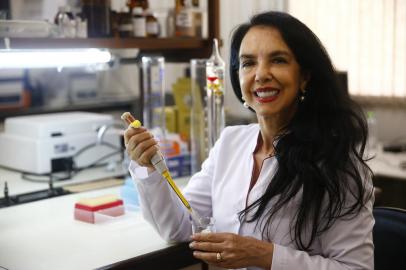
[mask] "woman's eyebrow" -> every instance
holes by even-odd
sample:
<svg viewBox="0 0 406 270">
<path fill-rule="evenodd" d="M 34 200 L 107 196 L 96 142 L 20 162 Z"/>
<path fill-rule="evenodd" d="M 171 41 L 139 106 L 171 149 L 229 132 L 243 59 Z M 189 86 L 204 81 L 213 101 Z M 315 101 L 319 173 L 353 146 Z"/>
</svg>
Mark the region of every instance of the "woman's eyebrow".
<svg viewBox="0 0 406 270">
<path fill-rule="evenodd" d="M 285 56 L 289 56 L 291 55 L 288 51 L 282 50 L 278 50 L 274 51 L 269 54 L 271 57 L 283 55 Z"/>
<path fill-rule="evenodd" d="M 274 51 L 273 50 L 270 54 L 269 52 L 269 57 L 282 56 L 291 56 L 291 55 L 288 51 L 284 50 L 278 50 Z M 251 59 L 256 57 L 252 54 L 241 54 L 239 57 L 240 60 L 245 59 Z"/>
<path fill-rule="evenodd" d="M 242 59 L 250 59 L 255 58 L 254 55 L 250 54 L 243 54 L 239 56 L 240 61 Z"/>
</svg>

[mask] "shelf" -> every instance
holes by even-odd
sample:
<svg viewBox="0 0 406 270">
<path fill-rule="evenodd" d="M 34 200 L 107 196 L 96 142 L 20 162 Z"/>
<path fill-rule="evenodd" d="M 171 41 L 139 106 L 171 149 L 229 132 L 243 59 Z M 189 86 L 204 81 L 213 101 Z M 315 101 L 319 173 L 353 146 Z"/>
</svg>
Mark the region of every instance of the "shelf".
<svg viewBox="0 0 406 270">
<path fill-rule="evenodd" d="M 136 99 L 129 99 L 127 100 L 105 101 L 97 103 L 91 104 L 79 104 L 66 106 L 57 108 L 39 107 L 21 109 L 5 110 L 0 110 L 0 121 L 8 117 L 25 115 L 29 115 L 49 113 L 65 112 L 70 111 L 88 111 L 93 112 L 112 111 L 116 110 L 125 111 L 132 111 L 139 118 L 141 113 L 139 110 L 139 101 Z"/>
<path fill-rule="evenodd" d="M 119 49 L 139 49 L 140 51 L 137 57 L 144 55 L 157 55 L 164 56 L 166 62 L 188 62 L 192 59 L 197 58 L 209 58 L 212 50 L 212 38 L 218 38 L 221 46 L 219 19 L 220 13 L 220 0 L 207 0 L 208 32 L 208 39 L 198 38 L 177 37 L 169 38 L 119 38 L 115 37 L 109 38 L 10 38 L 10 49 L 38 49 L 57 48 L 61 49 L 82 48 L 96 48 Z M 130 100 L 128 101 L 102 101 L 97 104 L 88 104 L 68 106 L 61 108 L 33 108 L 6 110 L 0 110 L 0 121 L 4 120 L 6 117 L 24 115 L 70 111 L 76 110 L 93 111 L 115 110 L 116 109 L 133 111 L 140 118 L 142 118 L 142 104 L 140 105 L 139 101 Z M 139 60 L 134 58 L 130 58 L 120 59 L 120 64 L 133 63 Z M 0 37 L 0 50 L 5 48 L 4 37 Z"/>
<path fill-rule="evenodd" d="M 187 62 L 193 58 L 207 58 L 210 56 L 212 43 L 210 39 L 192 38 L 85 38 L 87 39 L 79 38 L 10 38 L 10 49 L 24 49 L 28 48 L 33 49 L 50 49 L 91 48 L 124 49 L 138 48 L 144 54 L 158 54 L 164 56 L 168 61 L 175 62 Z M 5 49 L 4 42 L 0 42 L 0 49 Z"/>
<path fill-rule="evenodd" d="M 35 49 L 63 48 L 67 49 L 72 48 L 96 48 L 119 49 L 139 49 L 141 55 L 154 54 L 164 56 L 167 61 L 176 62 L 188 62 L 193 58 L 206 58 L 210 57 L 212 46 L 212 39 L 215 38 L 219 39 L 220 35 L 219 24 L 220 4 L 220 0 L 207 0 L 208 20 L 208 39 L 198 38 L 182 37 L 160 38 L 120 38 L 116 37 L 108 38 L 10 38 L 10 49 L 24 49 L 28 48 Z M 0 39 L 0 49 L 5 49 L 5 43 Z"/>
<path fill-rule="evenodd" d="M 211 44 L 210 40 L 197 38 L 85 38 L 87 39 L 79 38 L 10 38 L 10 47 L 14 49 L 35 48 L 33 49 L 66 48 L 109 48 L 114 49 L 137 48 L 141 50 L 156 50 L 158 51 L 174 49 L 182 50 L 185 49 L 200 49 Z M 0 48 L 4 49 L 4 42 L 0 47 Z"/>
</svg>

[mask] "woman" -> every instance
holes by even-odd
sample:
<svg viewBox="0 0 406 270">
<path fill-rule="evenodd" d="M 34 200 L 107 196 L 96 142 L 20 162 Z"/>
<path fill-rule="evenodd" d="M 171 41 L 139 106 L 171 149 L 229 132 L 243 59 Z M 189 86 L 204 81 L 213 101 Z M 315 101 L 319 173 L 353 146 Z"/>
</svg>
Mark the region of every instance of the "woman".
<svg viewBox="0 0 406 270">
<path fill-rule="evenodd" d="M 247 23 L 239 26 L 232 37 L 230 71 L 233 88 L 238 98 L 257 115 L 258 124 L 225 128 L 203 165 L 202 170 L 193 176 L 184 190 L 185 195 L 192 207 L 199 215 L 215 217 L 217 233 L 194 234 L 190 245 L 194 252 L 194 256 L 211 264 L 225 268 L 276 269 L 373 269 L 373 253 L 372 230 L 374 222 L 372 211 L 373 200 L 370 170 L 363 159 L 367 135 L 366 122 L 360 110 L 352 102 L 348 94 L 339 87 L 333 66 L 324 48 L 314 34 L 302 23 L 288 14 L 276 12 L 267 12 L 255 16 Z M 125 136 L 128 152 L 134 162 L 129 167 L 138 187 L 144 216 L 165 239 L 175 241 L 189 241 L 192 232 L 188 213 L 161 177 L 153 169 L 149 161 L 151 157 L 157 150 L 156 142 L 144 128 L 127 130 Z M 141 166 L 148 167 L 148 172 L 139 170 Z"/>
</svg>

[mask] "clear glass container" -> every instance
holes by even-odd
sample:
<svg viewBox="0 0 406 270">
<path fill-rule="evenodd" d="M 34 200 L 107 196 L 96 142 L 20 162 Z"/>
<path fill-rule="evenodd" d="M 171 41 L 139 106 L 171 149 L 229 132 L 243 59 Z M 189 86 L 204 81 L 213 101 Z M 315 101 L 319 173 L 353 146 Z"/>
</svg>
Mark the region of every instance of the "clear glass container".
<svg viewBox="0 0 406 270">
<path fill-rule="evenodd" d="M 192 233 L 209 233 L 216 232 L 215 225 L 215 219 L 212 217 L 200 217 L 198 221 L 197 221 L 193 219 L 191 220 L 192 226 Z"/>
<path fill-rule="evenodd" d="M 191 59 L 190 63 L 191 71 L 191 94 L 192 98 L 191 115 L 191 173 L 193 174 L 200 171 L 202 162 L 208 157 L 208 140 L 207 136 L 208 132 L 207 127 L 207 107 L 206 84 L 206 71 L 207 59 Z"/>
<path fill-rule="evenodd" d="M 150 56 L 152 57 L 143 56 L 142 61 L 143 94 L 143 126 L 150 130 L 159 139 L 165 137 L 166 122 L 165 119 L 165 83 L 164 79 L 165 75 L 165 61 L 164 57 L 160 57 Z"/>
<path fill-rule="evenodd" d="M 64 38 L 72 38 L 76 36 L 76 22 L 72 12 L 70 6 L 61 6 L 58 8 L 58 12 L 55 18 L 55 24 L 57 25 L 58 29 L 58 36 Z"/>
<path fill-rule="evenodd" d="M 213 51 L 211 56 L 207 62 L 206 67 L 207 98 L 208 118 L 208 142 L 209 148 L 212 148 L 219 137 L 222 130 L 225 126 L 224 101 L 224 85 L 225 67 L 225 63 L 221 57 L 220 57 L 217 39 L 213 39 Z"/>
</svg>

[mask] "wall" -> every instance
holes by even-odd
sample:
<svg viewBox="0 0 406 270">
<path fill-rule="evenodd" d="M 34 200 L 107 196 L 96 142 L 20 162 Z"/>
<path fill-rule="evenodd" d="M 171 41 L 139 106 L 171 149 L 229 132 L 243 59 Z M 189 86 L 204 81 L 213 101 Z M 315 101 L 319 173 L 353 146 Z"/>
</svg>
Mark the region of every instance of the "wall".
<svg viewBox="0 0 406 270">
<path fill-rule="evenodd" d="M 273 10 L 277 10 L 281 11 L 286 10 L 287 1 L 281 0 L 254 0 L 250 1 L 242 0 L 220 0 L 220 35 L 223 42 L 223 46 L 221 49 L 221 55 L 226 62 L 227 68 L 229 65 L 229 54 L 230 40 L 232 31 L 237 25 L 247 21 L 254 14 L 262 11 Z M 255 114 L 243 107 L 242 105 L 236 97 L 232 89 L 227 69 L 226 74 L 227 78 L 226 85 L 225 106 L 228 118 L 233 118 L 232 122 L 238 122 L 237 118 L 244 119 L 244 121 L 255 121 Z"/>
<path fill-rule="evenodd" d="M 235 26 L 248 20 L 250 16 L 257 12 L 269 10 L 287 10 L 287 1 L 283 0 L 254 0 L 250 1 L 242 0 L 220 0 L 220 34 L 223 44 L 221 51 L 222 56 L 228 65 L 229 50 L 231 33 Z M 378 131 L 378 139 L 386 142 L 394 140 L 399 137 L 406 137 L 406 108 L 398 106 L 397 107 L 379 106 L 369 106 L 364 109 L 374 111 L 377 119 Z M 19 18 L 25 18 L 29 15 L 33 16 L 38 19 L 52 19 L 57 10 L 57 7 L 67 2 L 74 4 L 75 0 L 12 0 L 13 15 Z M 226 86 L 225 106 L 228 118 L 247 121 L 254 121 L 254 114 L 243 107 L 234 95 L 228 78 L 227 77 Z M 168 64 L 166 71 L 167 91 L 177 78 L 182 75 L 187 64 Z M 168 1 L 150 0 L 150 6 L 157 9 L 173 7 L 173 1 Z M 107 76 L 113 78 L 110 80 L 106 78 L 105 83 L 112 86 L 105 88 L 118 92 L 119 88 L 114 87 L 115 79 L 118 75 L 113 72 Z M 125 71 L 121 71 L 119 75 L 130 79 L 135 77 L 131 69 Z M 126 0 L 113 0 L 112 7 L 116 9 L 124 4 Z M 139 86 L 138 82 L 135 80 L 130 84 Z M 206 7 L 205 1 L 201 1 L 204 10 Z M 38 9 L 42 5 L 47 9 Z"/>
<path fill-rule="evenodd" d="M 223 58 L 229 65 L 229 50 L 231 33 L 235 26 L 243 22 L 247 21 L 250 16 L 257 12 L 269 10 L 276 10 L 283 11 L 287 10 L 287 1 L 281 0 L 254 0 L 250 1 L 240 0 L 221 0 L 220 27 L 220 31 L 223 44 L 221 51 Z M 406 106 L 389 106 L 387 105 L 383 106 L 375 105 L 373 106 L 364 106 L 365 111 L 371 110 L 375 112 L 377 123 L 377 135 L 379 141 L 388 142 L 401 138 L 406 141 Z M 229 117 L 247 119 L 253 119 L 253 113 L 244 108 L 234 94 L 228 77 L 226 84 L 226 92 L 225 105 Z"/>
</svg>

